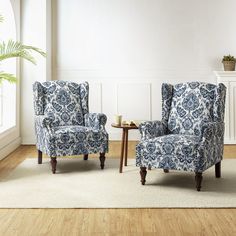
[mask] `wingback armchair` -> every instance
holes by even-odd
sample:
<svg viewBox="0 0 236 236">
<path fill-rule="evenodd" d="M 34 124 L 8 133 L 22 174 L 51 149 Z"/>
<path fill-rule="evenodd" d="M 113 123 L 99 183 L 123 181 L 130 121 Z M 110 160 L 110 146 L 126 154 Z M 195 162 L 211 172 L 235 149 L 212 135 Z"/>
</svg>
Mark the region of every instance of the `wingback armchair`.
<svg viewBox="0 0 236 236">
<path fill-rule="evenodd" d="M 226 87 L 222 84 L 216 85 L 205 83 L 193 82 L 172 85 L 164 83 L 162 86 L 162 121 L 149 121 L 140 124 L 139 128 L 141 135 L 141 140 L 136 147 L 136 165 L 140 167 L 141 182 L 144 186 L 147 172 L 146 168 L 162 168 L 166 173 L 170 170 L 192 171 L 195 172 L 195 178 L 197 191 L 201 190 L 202 173 L 215 164 L 215 173 L 216 177 L 221 177 L 221 162 L 223 153 L 224 133 L 224 119 L 225 101 Z"/>
<path fill-rule="evenodd" d="M 42 153 L 44 153 L 51 157 L 52 173 L 56 172 L 57 157 L 76 155 L 84 154 L 84 160 L 88 160 L 88 154 L 93 153 L 100 153 L 100 165 L 102 170 L 104 167 L 105 157 L 105 153 L 108 152 L 108 135 L 105 129 L 105 126 L 107 119 L 106 115 L 99 113 L 89 113 L 88 101 L 89 91 L 89 85 L 87 82 L 79 84 L 71 82 L 61 81 L 52 81 L 43 83 L 35 82 L 33 86 L 35 119 L 36 144 L 38 151 L 38 163 L 42 164 Z"/>
</svg>

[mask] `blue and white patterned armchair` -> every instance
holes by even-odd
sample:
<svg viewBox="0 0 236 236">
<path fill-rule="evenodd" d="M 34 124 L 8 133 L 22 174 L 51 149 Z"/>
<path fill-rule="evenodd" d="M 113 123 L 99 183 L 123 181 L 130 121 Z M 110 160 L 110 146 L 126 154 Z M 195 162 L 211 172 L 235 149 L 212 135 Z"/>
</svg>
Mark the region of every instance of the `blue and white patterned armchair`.
<svg viewBox="0 0 236 236">
<path fill-rule="evenodd" d="M 195 172 L 196 187 L 199 192 L 201 188 L 202 172 L 214 165 L 216 178 L 221 176 L 221 162 L 223 154 L 224 132 L 224 119 L 225 101 L 226 87 L 222 84 L 217 85 L 197 82 L 190 82 L 173 85 L 164 83 L 162 86 L 162 121 L 150 121 L 142 123 L 139 127 L 141 135 L 141 140 L 136 148 L 136 165 L 140 167 L 141 182 L 144 186 L 147 172 L 145 168 L 162 168 L 166 173 L 170 169 L 174 170 L 191 171 Z"/>
<path fill-rule="evenodd" d="M 36 144 L 38 151 L 38 163 L 42 164 L 42 152 L 50 156 L 51 160 L 52 172 L 56 172 L 57 157 L 76 155 L 83 154 L 86 161 L 89 153 L 100 153 L 101 168 L 104 169 L 105 153 L 108 152 L 108 135 L 105 129 L 105 126 L 107 119 L 106 115 L 99 113 L 89 113 L 88 102 L 89 90 L 89 86 L 87 82 L 79 84 L 71 82 L 61 81 L 52 81 L 43 83 L 35 82 L 33 86 L 34 99 L 35 119 Z"/>
</svg>

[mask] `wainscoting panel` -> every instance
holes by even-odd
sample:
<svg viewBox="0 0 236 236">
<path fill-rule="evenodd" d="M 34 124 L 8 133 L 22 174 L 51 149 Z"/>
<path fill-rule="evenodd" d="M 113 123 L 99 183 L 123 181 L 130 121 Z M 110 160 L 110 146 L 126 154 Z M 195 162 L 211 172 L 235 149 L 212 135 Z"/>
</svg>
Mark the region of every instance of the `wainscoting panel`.
<svg viewBox="0 0 236 236">
<path fill-rule="evenodd" d="M 89 85 L 89 108 L 90 112 L 102 113 L 102 87 L 101 83 L 92 83 L 90 84 Z"/>
<path fill-rule="evenodd" d="M 230 90 L 228 88 L 230 87 L 230 83 L 228 82 L 224 82 L 224 84 L 227 88 L 226 94 L 226 98 L 225 105 L 226 103 L 225 112 L 225 140 L 230 140 L 231 138 L 231 133 L 232 133 L 230 129 L 230 112 L 228 108 L 230 105 Z"/>
<path fill-rule="evenodd" d="M 230 85 L 230 105 L 231 103 L 230 112 L 230 130 L 232 131 L 231 134 L 231 140 L 234 140 L 236 144 L 236 82 L 231 82 Z"/>
<path fill-rule="evenodd" d="M 225 144 L 236 144 L 236 108 L 235 103 L 236 105 L 236 72 L 234 71 L 215 71 L 215 74 L 217 78 L 217 83 L 223 83 L 227 88 L 226 94 L 225 115 Z"/>
<path fill-rule="evenodd" d="M 114 123 L 114 115 L 117 114 L 117 84 L 115 80 L 112 84 L 112 81 L 103 81 L 102 86 L 102 91 L 103 91 L 102 95 L 102 99 L 103 113 L 106 114 L 108 120 L 107 121 L 106 130 L 107 130 L 109 134 L 109 138 L 113 140 L 121 140 L 121 131 L 122 130 L 111 127 L 111 124 Z"/>
<path fill-rule="evenodd" d="M 126 120 L 151 120 L 151 84 L 145 83 L 126 83 L 121 83 L 123 84 L 118 84 L 117 89 L 117 111 L 118 113 L 123 115 L 123 119 Z"/>
</svg>

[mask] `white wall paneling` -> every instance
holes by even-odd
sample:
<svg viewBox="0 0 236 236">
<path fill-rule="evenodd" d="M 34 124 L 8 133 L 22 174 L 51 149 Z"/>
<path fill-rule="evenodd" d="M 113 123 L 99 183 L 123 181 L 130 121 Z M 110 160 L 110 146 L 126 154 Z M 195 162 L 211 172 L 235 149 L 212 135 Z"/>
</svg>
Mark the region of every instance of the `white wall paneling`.
<svg viewBox="0 0 236 236">
<path fill-rule="evenodd" d="M 89 86 L 89 108 L 90 112 L 102 113 L 102 88 L 101 83 L 90 83 Z"/>
<path fill-rule="evenodd" d="M 151 84 L 141 83 L 131 83 L 133 84 L 127 83 L 117 84 L 117 113 L 123 115 L 123 119 L 126 120 L 138 119 L 139 120 L 151 120 Z"/>
<path fill-rule="evenodd" d="M 125 120 L 151 120 L 152 118 L 151 96 L 151 84 L 143 83 L 123 83 L 117 85 L 117 113 L 122 115 L 122 119 Z M 136 139 L 140 136 L 137 135 L 138 131 L 132 131 L 134 132 L 130 132 L 130 138 L 132 139 Z"/>
<path fill-rule="evenodd" d="M 229 109 L 229 132 L 230 141 L 235 144 L 236 144 L 236 104 L 236 81 L 231 81 L 228 86 L 229 100 L 228 99 L 227 109 Z M 235 78 L 236 80 L 236 75 Z"/>
<path fill-rule="evenodd" d="M 228 72 L 222 71 L 215 71 L 215 74 L 217 78 L 217 83 L 222 83 L 227 87 L 226 96 L 225 117 L 225 143 L 228 144 L 236 144 L 236 105 L 235 107 L 236 101 L 236 73 L 234 70 L 233 72 L 227 71 Z"/>
<path fill-rule="evenodd" d="M 229 94 L 230 96 L 230 90 L 228 89 L 230 85 L 230 83 L 225 81 L 226 82 L 223 82 L 226 87 L 227 87 L 225 103 L 225 142 L 229 142 L 230 139 L 231 141 L 231 136 L 230 132 L 231 134 L 230 127 L 230 111 L 229 106 L 230 98 Z"/>
</svg>

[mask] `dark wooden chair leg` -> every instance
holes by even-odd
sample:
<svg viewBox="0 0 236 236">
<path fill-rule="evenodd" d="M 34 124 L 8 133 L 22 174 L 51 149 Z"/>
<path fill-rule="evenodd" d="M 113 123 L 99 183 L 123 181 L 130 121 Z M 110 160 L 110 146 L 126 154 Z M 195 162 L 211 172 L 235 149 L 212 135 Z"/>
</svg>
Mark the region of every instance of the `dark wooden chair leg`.
<svg viewBox="0 0 236 236">
<path fill-rule="evenodd" d="M 169 169 L 163 169 L 164 171 L 164 173 L 169 173 Z"/>
<path fill-rule="evenodd" d="M 42 164 L 42 153 L 39 149 L 38 152 L 38 164 Z"/>
<path fill-rule="evenodd" d="M 100 153 L 100 158 L 99 156 L 100 162 L 101 169 L 104 169 L 105 157 L 105 153 Z"/>
<path fill-rule="evenodd" d="M 56 168 L 57 162 L 56 157 L 51 157 L 51 161 L 52 173 L 55 174 L 56 172 Z"/>
<path fill-rule="evenodd" d="M 88 154 L 85 154 L 84 156 L 84 160 L 88 160 Z"/>
<path fill-rule="evenodd" d="M 221 176 L 221 162 L 217 162 L 219 163 L 215 164 L 215 176 L 216 178 L 220 178 Z"/>
<path fill-rule="evenodd" d="M 145 185 L 146 179 L 146 173 L 147 175 L 146 167 L 140 167 L 140 169 L 141 181 L 142 185 Z"/>
<path fill-rule="evenodd" d="M 201 189 L 202 175 L 202 173 L 196 172 L 195 174 L 195 178 L 197 191 L 200 191 Z"/>
</svg>

